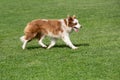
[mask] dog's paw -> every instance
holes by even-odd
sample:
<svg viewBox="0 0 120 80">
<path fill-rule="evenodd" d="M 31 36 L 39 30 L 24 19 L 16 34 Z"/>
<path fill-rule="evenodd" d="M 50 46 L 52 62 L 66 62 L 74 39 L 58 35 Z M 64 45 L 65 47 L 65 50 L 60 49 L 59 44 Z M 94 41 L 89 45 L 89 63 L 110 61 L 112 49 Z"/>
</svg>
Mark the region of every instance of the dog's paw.
<svg viewBox="0 0 120 80">
<path fill-rule="evenodd" d="M 43 45 L 42 48 L 47 48 L 47 46 L 45 45 Z"/>
<path fill-rule="evenodd" d="M 78 49 L 78 47 L 74 47 L 72 48 L 73 50 Z"/>
</svg>

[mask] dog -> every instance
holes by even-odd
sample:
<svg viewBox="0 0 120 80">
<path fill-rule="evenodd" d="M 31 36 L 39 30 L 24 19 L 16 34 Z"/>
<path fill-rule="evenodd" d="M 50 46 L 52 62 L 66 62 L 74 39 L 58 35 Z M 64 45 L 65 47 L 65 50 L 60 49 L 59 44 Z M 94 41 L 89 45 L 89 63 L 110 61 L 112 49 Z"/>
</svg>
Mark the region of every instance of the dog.
<svg viewBox="0 0 120 80">
<path fill-rule="evenodd" d="M 66 44 L 67 45 L 71 48 L 73 49 L 77 49 L 79 47 L 74 46 L 71 41 L 69 35 L 73 30 L 77 32 L 79 28 L 80 29 L 82 27 L 79 22 L 75 15 L 71 16 L 67 16 L 67 18 L 63 19 L 59 19 L 53 20 L 55 19 L 51 20 L 53 19 L 49 20 L 51 19 L 40 19 L 34 20 L 28 23 L 24 30 L 25 35 L 20 38 L 23 43 L 22 48 L 23 49 L 25 49 L 27 43 L 33 39 L 36 38 L 38 39 L 39 46 L 40 45 L 44 48 L 50 49 L 52 47 L 56 44 L 56 40 L 58 39 L 62 39 Z M 51 42 L 49 46 L 48 47 L 42 42 L 45 36 L 49 36 L 51 38 Z"/>
</svg>

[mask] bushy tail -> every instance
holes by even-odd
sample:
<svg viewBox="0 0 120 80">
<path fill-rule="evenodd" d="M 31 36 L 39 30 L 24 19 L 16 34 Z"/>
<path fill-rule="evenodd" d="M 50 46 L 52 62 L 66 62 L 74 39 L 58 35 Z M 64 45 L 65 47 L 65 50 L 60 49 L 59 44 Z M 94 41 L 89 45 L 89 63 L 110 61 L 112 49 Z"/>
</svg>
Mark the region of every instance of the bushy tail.
<svg viewBox="0 0 120 80">
<path fill-rule="evenodd" d="M 23 37 L 20 37 L 21 42 L 25 42 L 25 36 L 21 36 Z"/>
</svg>

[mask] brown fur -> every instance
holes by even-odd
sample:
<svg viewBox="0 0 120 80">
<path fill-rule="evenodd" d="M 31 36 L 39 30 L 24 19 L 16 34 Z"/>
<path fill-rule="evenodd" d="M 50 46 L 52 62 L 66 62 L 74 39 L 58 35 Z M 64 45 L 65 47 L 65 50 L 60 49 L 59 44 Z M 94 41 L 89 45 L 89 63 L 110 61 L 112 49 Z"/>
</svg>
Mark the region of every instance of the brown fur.
<svg viewBox="0 0 120 80">
<path fill-rule="evenodd" d="M 28 23 L 25 29 L 24 28 L 25 38 L 26 40 L 30 40 L 34 38 L 40 39 L 43 35 L 46 35 L 50 32 L 55 35 L 57 35 L 61 32 L 63 32 L 63 30 L 62 30 L 60 21 L 56 20 L 49 20 L 47 21 L 40 19 L 36 20 L 31 21 L 33 22 Z M 65 24 L 68 26 L 72 27 L 77 24 L 73 24 L 73 21 L 75 17 L 69 17 L 68 20 L 68 25 L 66 19 L 64 19 Z"/>
<path fill-rule="evenodd" d="M 73 23 L 73 19 L 74 21 L 75 17 L 69 17 L 68 20 L 68 26 L 70 27 L 74 27 L 76 24 Z"/>
<path fill-rule="evenodd" d="M 74 46 L 71 41 L 69 37 L 69 33 L 73 31 L 72 30 L 76 31 L 76 33 L 81 26 L 75 16 L 69 16 L 65 19 L 51 20 L 42 19 L 34 20 L 27 24 L 27 25 L 24 30 L 25 35 L 20 38 L 23 43 L 22 48 L 25 49 L 27 42 L 33 39 L 33 38 L 37 38 L 39 40 L 38 42 L 40 46 L 41 44 L 41 46 L 46 48 L 46 46 L 48 50 L 49 49 L 55 45 L 56 41 L 58 38 L 63 40 L 66 44 L 67 45 L 73 49 L 77 49 L 78 48 Z M 45 36 L 47 36 L 51 37 L 51 42 L 49 46 L 48 47 L 41 41 L 43 40 Z"/>
<path fill-rule="evenodd" d="M 63 31 L 61 27 L 61 23 L 59 21 L 55 20 L 50 20 L 46 21 L 42 20 L 38 19 L 40 20 L 33 20 L 32 22 L 28 23 L 24 31 L 25 35 L 25 39 L 28 40 L 30 40 L 34 38 L 35 37 L 39 39 L 41 38 L 41 36 L 49 34 L 47 33 L 50 32 L 54 34 L 55 35 L 56 35 L 60 32 L 64 32 Z"/>
</svg>

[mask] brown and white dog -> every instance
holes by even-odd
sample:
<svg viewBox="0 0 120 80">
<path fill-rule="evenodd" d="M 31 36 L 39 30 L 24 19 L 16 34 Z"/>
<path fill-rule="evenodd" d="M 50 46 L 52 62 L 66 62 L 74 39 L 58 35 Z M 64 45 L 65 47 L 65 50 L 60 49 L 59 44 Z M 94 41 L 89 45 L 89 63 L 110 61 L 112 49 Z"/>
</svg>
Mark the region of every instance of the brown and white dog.
<svg viewBox="0 0 120 80">
<path fill-rule="evenodd" d="M 32 40 L 32 39 L 36 38 L 40 41 L 37 42 L 43 47 L 49 49 L 55 45 L 57 39 L 59 39 L 59 38 L 63 40 L 66 44 L 67 45 L 71 48 L 73 49 L 77 49 L 79 47 L 75 47 L 72 43 L 69 37 L 69 33 L 73 30 L 78 31 L 78 30 L 81 26 L 76 18 L 76 16 L 69 16 L 65 19 L 53 20 L 41 19 L 31 21 L 33 22 L 28 23 L 24 30 L 25 35 L 20 38 L 23 43 L 22 48 L 25 49 L 25 47 L 28 41 Z M 47 36 L 51 37 L 51 42 L 49 46 L 48 47 L 42 42 L 45 36 Z"/>
</svg>

